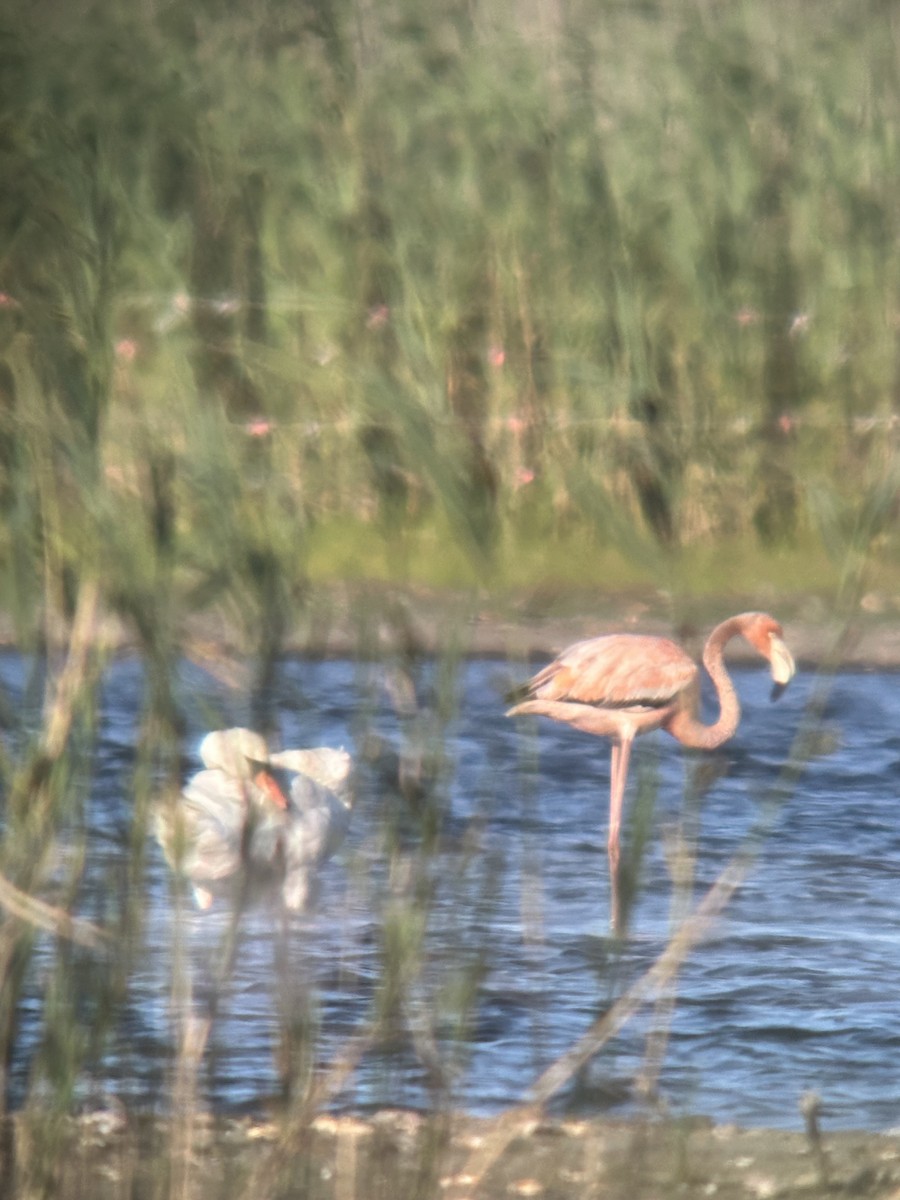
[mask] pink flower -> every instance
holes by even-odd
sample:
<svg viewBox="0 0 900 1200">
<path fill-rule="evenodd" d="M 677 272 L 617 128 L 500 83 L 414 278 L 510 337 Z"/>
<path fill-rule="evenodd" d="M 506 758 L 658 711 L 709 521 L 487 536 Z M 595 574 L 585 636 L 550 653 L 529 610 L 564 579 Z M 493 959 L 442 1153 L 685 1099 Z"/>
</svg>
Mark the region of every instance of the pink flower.
<svg viewBox="0 0 900 1200">
<path fill-rule="evenodd" d="M 502 367 L 505 363 L 505 350 L 503 345 L 495 344 L 489 347 L 487 356 L 490 365 L 496 368 Z"/>
<path fill-rule="evenodd" d="M 514 486 L 517 489 L 524 487 L 532 483 L 537 475 L 532 468 L 521 466 L 515 471 Z"/>
<path fill-rule="evenodd" d="M 247 421 L 243 427 L 246 434 L 251 437 L 262 437 L 266 436 L 276 428 L 275 422 L 264 416 L 257 416 Z"/>
<path fill-rule="evenodd" d="M 794 337 L 807 333 L 811 320 L 811 315 L 807 312 L 798 312 L 793 317 L 789 329 L 789 336 Z"/>
<path fill-rule="evenodd" d="M 117 358 L 124 362 L 129 363 L 135 360 L 138 350 L 138 343 L 133 339 L 125 338 L 119 340 L 115 346 L 115 353 Z"/>
<path fill-rule="evenodd" d="M 241 307 L 241 302 L 236 296 L 230 295 L 225 295 L 210 302 L 210 307 L 217 313 L 221 315 L 231 315 L 239 311 Z"/>
<path fill-rule="evenodd" d="M 379 304 L 369 309 L 366 320 L 366 328 L 372 330 L 380 328 L 387 324 L 390 318 L 390 310 L 388 304 Z"/>
</svg>

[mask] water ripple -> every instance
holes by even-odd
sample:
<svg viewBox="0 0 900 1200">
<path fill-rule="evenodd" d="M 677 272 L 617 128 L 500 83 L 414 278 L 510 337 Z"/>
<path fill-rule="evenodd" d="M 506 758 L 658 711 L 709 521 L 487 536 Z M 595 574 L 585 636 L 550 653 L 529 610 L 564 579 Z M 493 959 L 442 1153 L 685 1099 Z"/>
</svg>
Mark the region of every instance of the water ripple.
<svg viewBox="0 0 900 1200">
<path fill-rule="evenodd" d="M 385 1004 L 386 922 L 398 937 L 421 937 L 419 958 L 392 1036 L 368 1055 L 339 1102 L 356 1107 L 432 1103 L 440 1086 L 472 1112 L 492 1112 L 521 1099 L 536 1076 L 568 1048 L 663 951 L 672 922 L 671 856 L 680 830 L 696 846 L 695 895 L 700 895 L 754 829 L 766 829 L 753 870 L 730 907 L 672 982 L 673 1007 L 649 1008 L 631 1021 L 556 1101 L 560 1109 L 631 1112 L 643 1103 L 632 1083 L 647 1063 L 648 1034 L 669 1035 L 658 1087 L 667 1107 L 745 1123 L 799 1127 L 798 1098 L 810 1086 L 823 1094 L 826 1124 L 883 1128 L 900 1125 L 900 888 L 900 823 L 897 819 L 900 707 L 896 676 L 862 672 L 839 675 L 829 694 L 817 753 L 786 798 L 777 788 L 814 681 L 802 673 L 777 706 L 770 706 L 763 672 L 735 672 L 745 711 L 739 735 L 715 759 L 720 771 L 698 803 L 685 808 L 685 784 L 705 760 L 654 734 L 635 747 L 630 808 L 640 785 L 649 827 L 628 941 L 610 939 L 605 837 L 609 760 L 606 744 L 549 723 L 530 726 L 504 719 L 496 664 L 472 662 L 463 670 L 457 710 L 440 701 L 437 674 L 423 673 L 416 718 L 395 715 L 374 664 L 286 663 L 276 697 L 283 743 L 381 747 L 380 763 L 360 772 L 357 810 L 347 847 L 326 873 L 318 910 L 282 932 L 269 913 L 247 913 L 232 977 L 221 992 L 204 1086 L 213 1105 L 235 1111 L 261 1105 L 276 1091 L 280 1021 L 315 1012 L 320 1066 Z M 131 1103 L 157 1106 L 169 1080 L 176 1029 L 173 985 L 179 944 L 191 965 L 195 998 L 212 995 L 227 916 L 186 911 L 177 923 L 168 871 L 155 846 L 148 846 L 142 886 L 142 920 L 120 1019 L 95 1076 Z M 139 665 L 114 665 L 103 696 L 94 787 L 86 802 L 88 870 L 81 905 L 87 914 L 123 902 L 132 818 L 130 787 L 143 683 Z M 39 944 L 21 1009 L 15 1069 L 21 1096 L 41 1040 L 43 1002 L 57 949 L 48 938 Z M 433 790 L 412 799 L 397 786 L 396 763 L 436 729 L 441 753 Z M 236 721 L 246 718 L 225 690 L 188 666 L 180 681 L 186 711 Z M 1 685 L 13 696 L 25 696 L 26 666 L 0 656 Z M 448 1076 L 438 1086 L 431 1054 L 444 1063 Z M 73 827 L 73 855 L 84 836 Z"/>
</svg>

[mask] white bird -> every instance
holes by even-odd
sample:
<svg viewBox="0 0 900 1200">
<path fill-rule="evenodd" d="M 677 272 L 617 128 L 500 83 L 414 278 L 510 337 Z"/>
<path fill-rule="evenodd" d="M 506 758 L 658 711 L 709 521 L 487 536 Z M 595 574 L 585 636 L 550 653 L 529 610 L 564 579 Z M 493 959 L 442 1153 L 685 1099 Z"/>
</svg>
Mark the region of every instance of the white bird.
<svg viewBox="0 0 900 1200">
<path fill-rule="evenodd" d="M 190 779 L 176 800 L 156 806 L 154 830 L 172 868 L 190 880 L 198 907 L 208 909 L 216 896 L 243 871 L 246 883 L 253 889 L 279 887 L 286 909 L 300 911 L 309 903 L 318 867 L 336 851 L 347 833 L 352 808 L 351 757 L 343 750 L 321 748 L 270 753 L 263 737 L 249 730 L 238 728 L 210 732 L 201 743 L 199 753 L 205 768 Z M 275 772 L 285 771 L 295 775 L 286 791 Z"/>
</svg>

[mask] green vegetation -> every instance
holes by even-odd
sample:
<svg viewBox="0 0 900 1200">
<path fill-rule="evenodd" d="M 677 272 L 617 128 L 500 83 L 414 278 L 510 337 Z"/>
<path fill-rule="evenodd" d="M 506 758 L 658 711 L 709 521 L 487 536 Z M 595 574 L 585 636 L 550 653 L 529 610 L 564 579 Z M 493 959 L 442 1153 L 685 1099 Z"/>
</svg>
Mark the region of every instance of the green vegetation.
<svg viewBox="0 0 900 1200">
<path fill-rule="evenodd" d="M 27 717 L 1 713 L 12 732 L 0 760 L 5 836 L 0 856 L 0 1064 L 8 1068 L 35 928 L 51 929 L 62 947 L 47 993 L 51 1048 L 35 1069 L 64 1112 L 82 1064 L 97 1054 L 140 942 L 140 906 L 115 899 L 141 876 L 149 799 L 179 781 L 182 722 L 173 681 L 178 661 L 207 654 L 193 619 L 216 621 L 252 667 L 253 722 L 268 727 L 268 689 L 287 638 L 328 618 L 335 589 L 373 580 L 389 585 L 352 611 L 361 655 L 372 650 L 376 616 L 392 623 L 404 671 L 402 588 L 430 588 L 476 598 L 502 616 L 524 595 L 534 611 L 622 590 L 665 594 L 673 616 L 707 595 L 815 592 L 846 614 L 864 586 L 900 605 L 896 438 L 900 411 L 900 16 L 882 0 L 726 0 L 537 0 L 533 3 L 389 0 L 181 0 L 8 0 L 0 20 L 0 594 L 18 648 L 38 652 Z M 67 916 L 83 870 L 77 835 L 91 772 L 108 615 L 120 623 L 147 667 L 147 695 L 134 782 L 135 820 L 123 888 L 90 925 Z M 386 920 L 379 1022 L 401 1020 L 427 936 L 427 898 L 410 885 Z M 441 711 L 417 748 L 439 765 L 463 632 L 448 629 Z M 464 1026 L 482 965 L 479 950 L 444 988 L 453 1020 Z M 298 1063 L 312 1017 L 285 1004 L 286 1057 Z M 89 1037 L 66 987 L 76 977 L 97 1018 Z M 108 938 L 132 950 L 85 969 Z M 185 1034 L 179 1096 L 189 1097 L 193 1063 Z M 63 870 L 55 853 L 63 826 L 73 849 Z M 425 857 L 439 804 L 424 805 Z"/>
<path fill-rule="evenodd" d="M 0 212 L 0 497 L 4 510 L 0 601 L 16 616 L 19 639 L 33 640 L 46 605 L 68 609 L 77 578 L 99 575 L 106 605 L 148 633 L 163 606 L 169 633 L 192 611 L 263 609 L 281 633 L 314 584 L 361 578 L 492 590 L 639 584 L 681 596 L 756 584 L 834 590 L 849 546 L 879 538 L 879 586 L 896 587 L 898 553 L 891 515 L 898 392 L 897 29 L 890 5 L 820 4 L 814 23 L 802 4 L 675 4 L 444 5 L 427 15 L 403 0 L 374 4 L 141 5 L 80 2 L 50 8 L 13 4 L 1 35 L 3 200 Z"/>
</svg>

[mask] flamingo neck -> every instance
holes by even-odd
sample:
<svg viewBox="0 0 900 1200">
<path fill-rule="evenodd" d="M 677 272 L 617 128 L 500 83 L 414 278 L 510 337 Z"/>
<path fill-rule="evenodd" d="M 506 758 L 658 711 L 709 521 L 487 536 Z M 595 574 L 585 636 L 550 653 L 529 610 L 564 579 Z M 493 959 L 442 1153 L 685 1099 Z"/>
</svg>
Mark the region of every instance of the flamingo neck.
<svg viewBox="0 0 900 1200">
<path fill-rule="evenodd" d="M 703 664 L 714 685 L 719 705 L 719 717 L 713 724 L 706 725 L 689 709 L 681 709 L 672 718 L 668 726 L 669 731 L 687 747 L 704 750 L 714 750 L 730 739 L 738 728 L 741 712 L 738 696 L 724 662 L 724 649 L 729 641 L 742 633 L 740 622 L 734 617 L 723 622 L 712 631 L 705 645 L 702 658 Z"/>
</svg>

